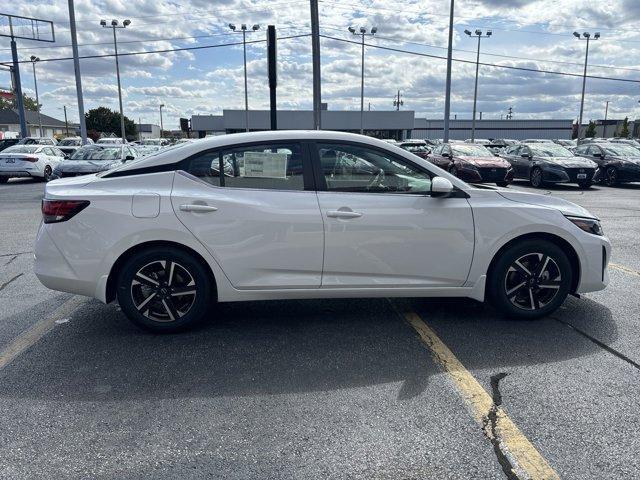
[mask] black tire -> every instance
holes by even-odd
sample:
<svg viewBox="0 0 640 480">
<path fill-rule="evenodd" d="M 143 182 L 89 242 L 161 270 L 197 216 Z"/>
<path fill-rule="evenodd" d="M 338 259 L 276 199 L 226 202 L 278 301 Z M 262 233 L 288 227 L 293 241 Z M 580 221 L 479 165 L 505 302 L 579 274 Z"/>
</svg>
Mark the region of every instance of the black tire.
<svg viewBox="0 0 640 480">
<path fill-rule="evenodd" d="M 143 329 L 158 333 L 180 331 L 192 326 L 203 320 L 206 316 L 214 296 L 215 288 L 205 266 L 191 255 L 179 249 L 168 247 L 154 247 L 136 254 L 127 260 L 120 270 L 117 279 L 117 296 L 121 309 L 132 322 Z M 173 263 L 172 275 L 170 268 Z"/>
<path fill-rule="evenodd" d="M 606 185 L 610 187 L 616 186 L 618 183 L 618 177 L 617 170 L 614 166 L 610 166 L 606 168 L 602 182 Z"/>
<path fill-rule="evenodd" d="M 458 178 L 458 172 L 456 167 L 455 164 L 452 164 L 449 168 L 449 173 L 454 176 Z"/>
<path fill-rule="evenodd" d="M 536 167 L 531 171 L 530 176 L 530 181 L 531 185 L 535 188 L 542 188 L 544 185 L 543 177 L 543 173 L 541 169 L 537 167 Z"/>
<path fill-rule="evenodd" d="M 507 317 L 523 319 L 535 319 L 551 314 L 563 303 L 570 292 L 572 281 L 572 269 L 568 257 L 562 249 L 553 243 L 542 240 L 525 240 L 510 247 L 497 258 L 487 282 L 487 297 L 496 309 Z M 541 267 L 545 268 L 540 272 Z"/>
<path fill-rule="evenodd" d="M 589 189 L 592 185 L 592 181 L 580 181 L 582 182 L 578 182 L 578 184 L 579 188 L 584 189 Z"/>
<path fill-rule="evenodd" d="M 43 172 L 43 176 L 41 180 L 44 182 L 49 182 L 51 179 L 52 174 L 52 170 L 50 166 L 48 165 L 47 164 L 44 168 Z"/>
<path fill-rule="evenodd" d="M 504 181 L 502 182 L 496 182 L 496 185 L 500 187 L 506 187 L 511 183 L 509 182 Z"/>
<path fill-rule="evenodd" d="M 0 184 L 4 184 L 8 182 L 9 178 L 10 177 L 4 176 L 0 176 Z"/>
</svg>

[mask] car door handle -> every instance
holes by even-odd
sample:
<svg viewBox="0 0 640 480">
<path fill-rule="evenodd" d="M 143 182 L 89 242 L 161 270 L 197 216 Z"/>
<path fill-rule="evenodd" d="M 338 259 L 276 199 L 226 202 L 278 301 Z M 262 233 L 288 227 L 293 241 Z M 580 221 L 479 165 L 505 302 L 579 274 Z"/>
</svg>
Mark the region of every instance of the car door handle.
<svg viewBox="0 0 640 480">
<path fill-rule="evenodd" d="M 345 219 L 358 218 L 362 216 L 363 214 L 358 212 L 350 211 L 337 210 L 333 210 L 331 211 L 327 211 L 327 217 L 332 218 L 341 218 Z"/>
<path fill-rule="evenodd" d="M 214 212 L 218 210 L 218 208 L 213 206 L 198 204 L 183 204 L 178 208 L 182 211 L 189 212 L 205 213 L 210 212 Z"/>
</svg>

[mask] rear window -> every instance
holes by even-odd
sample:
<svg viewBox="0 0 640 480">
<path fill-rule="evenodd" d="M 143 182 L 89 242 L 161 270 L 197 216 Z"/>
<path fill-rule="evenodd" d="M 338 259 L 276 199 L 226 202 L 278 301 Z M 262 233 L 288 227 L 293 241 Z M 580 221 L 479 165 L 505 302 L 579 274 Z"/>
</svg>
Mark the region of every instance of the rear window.
<svg viewBox="0 0 640 480">
<path fill-rule="evenodd" d="M 2 152 L 5 153 L 35 153 L 42 147 L 36 145 L 32 146 L 28 145 L 15 145 L 10 147 L 9 147 Z"/>
</svg>

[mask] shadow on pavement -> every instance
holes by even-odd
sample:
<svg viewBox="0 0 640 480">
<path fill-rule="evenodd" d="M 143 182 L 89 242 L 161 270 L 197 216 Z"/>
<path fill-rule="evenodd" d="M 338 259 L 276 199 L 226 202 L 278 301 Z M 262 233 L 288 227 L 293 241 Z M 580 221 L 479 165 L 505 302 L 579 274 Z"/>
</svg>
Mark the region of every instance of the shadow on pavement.
<svg viewBox="0 0 640 480">
<path fill-rule="evenodd" d="M 80 308 L 69 322 L 59 326 L 2 371 L 0 378 L 0 397 L 96 401 L 279 394 L 335 390 L 392 382 L 403 382 L 398 394 L 400 400 L 411 398 L 426 390 L 430 375 L 440 372 L 413 330 L 401 320 L 386 300 L 381 299 L 257 302 L 219 305 L 217 319 L 195 330 L 175 335 L 154 335 L 140 331 L 129 323 L 114 305 L 106 306 L 92 300 Z M 464 299 L 431 299 L 427 300 L 407 300 L 468 368 L 534 364 L 552 362 L 592 354 L 599 348 L 592 343 L 576 337 L 567 327 L 552 319 L 523 322 L 502 319 L 482 304 Z M 608 309 L 593 301 L 569 299 L 559 315 L 605 343 L 613 342 L 618 334 Z"/>
</svg>

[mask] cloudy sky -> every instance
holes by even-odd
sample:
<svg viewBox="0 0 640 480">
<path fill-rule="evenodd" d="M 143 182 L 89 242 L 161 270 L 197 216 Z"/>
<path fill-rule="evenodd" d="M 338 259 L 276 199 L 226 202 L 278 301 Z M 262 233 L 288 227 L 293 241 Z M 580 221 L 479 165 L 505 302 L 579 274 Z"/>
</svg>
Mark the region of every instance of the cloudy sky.
<svg viewBox="0 0 640 480">
<path fill-rule="evenodd" d="M 227 23 L 261 24 L 261 30 L 248 35 L 248 40 L 265 40 L 267 24 L 276 24 L 279 38 L 309 34 L 309 0 L 76 0 L 76 16 L 81 56 L 113 54 L 112 31 L 99 26 L 100 19 L 131 19 L 130 27 L 118 30 L 119 53 L 213 47 L 121 57 L 125 116 L 144 123 L 159 123 L 158 105 L 164 102 L 164 128 L 178 128 L 178 117 L 220 112 L 226 108 L 244 108 L 241 35 L 230 32 Z M 442 118 L 446 62 L 438 57 L 446 55 L 449 1 L 320 0 L 320 24 L 321 38 L 323 99 L 332 110 L 359 109 L 360 88 L 360 46 L 340 40 L 357 40 L 347 30 L 347 26 L 378 26 L 378 35 L 367 40 L 365 67 L 365 109 L 369 102 L 372 110 L 392 110 L 395 93 L 400 89 L 405 109 L 430 118 Z M 572 37 L 572 31 L 601 32 L 601 39 L 590 44 L 590 75 L 640 81 L 640 0 L 456 0 L 454 58 L 475 61 L 476 41 L 465 36 L 464 29 L 492 29 L 492 38 L 482 41 L 481 62 L 582 75 L 585 43 Z M 577 118 L 582 79 L 578 77 L 506 69 L 495 66 L 480 66 L 478 110 L 487 118 L 500 118 L 512 105 L 515 118 Z M 15 0 L 4 7 L 6 13 L 49 19 L 55 23 L 56 44 L 18 40 L 19 56 L 24 60 L 35 54 L 42 59 L 37 66 L 39 94 L 44 113 L 62 119 L 62 105 L 68 106 L 70 119 L 77 120 L 77 105 L 71 55 L 67 0 Z M 278 41 L 279 65 L 278 105 L 281 109 L 311 109 L 311 38 L 307 36 Z M 605 101 L 610 100 L 609 118 L 640 115 L 640 83 L 600 79 L 588 79 L 584 119 L 604 117 Z M 85 109 L 102 105 L 118 109 L 114 57 L 81 59 Z M 249 108 L 268 109 L 265 42 L 248 45 Z M 459 118 L 471 118 L 475 64 L 454 61 L 452 111 Z M 23 91 L 34 95 L 31 67 L 22 64 Z M 0 63 L 12 59 L 7 37 L 0 47 Z M 9 75 L 0 69 L 0 88 L 10 85 Z M 375 46 L 429 55 L 421 55 L 382 49 Z"/>
</svg>

